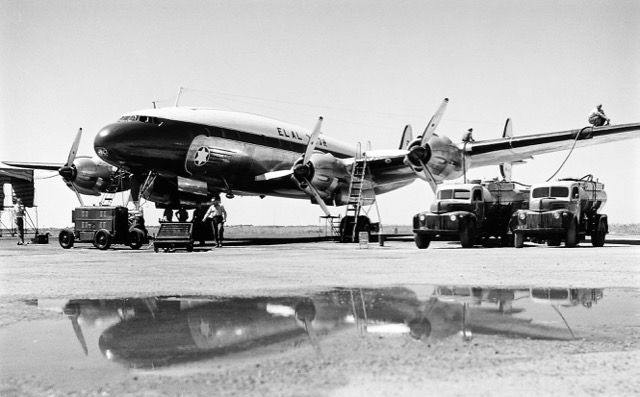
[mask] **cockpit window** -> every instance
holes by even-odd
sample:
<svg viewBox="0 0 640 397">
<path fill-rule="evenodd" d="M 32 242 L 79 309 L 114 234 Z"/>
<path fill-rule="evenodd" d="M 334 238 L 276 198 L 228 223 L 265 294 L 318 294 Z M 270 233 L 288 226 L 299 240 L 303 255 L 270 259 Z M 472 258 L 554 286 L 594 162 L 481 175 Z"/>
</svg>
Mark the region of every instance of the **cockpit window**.
<svg viewBox="0 0 640 397">
<path fill-rule="evenodd" d="M 456 199 L 465 200 L 470 198 L 470 190 L 454 189 L 446 189 L 444 190 L 439 190 L 437 198 L 440 200 L 447 200 Z"/>
<path fill-rule="evenodd" d="M 533 189 L 531 197 L 534 198 L 554 197 L 559 198 L 565 198 L 569 196 L 569 188 L 562 186 L 546 186 L 544 187 L 540 187 Z"/>
<path fill-rule="evenodd" d="M 122 116 L 119 120 L 119 122 L 127 122 L 136 121 L 140 122 L 156 124 L 157 125 L 161 125 L 162 123 L 157 117 L 142 115 L 125 115 L 127 116 Z"/>
</svg>

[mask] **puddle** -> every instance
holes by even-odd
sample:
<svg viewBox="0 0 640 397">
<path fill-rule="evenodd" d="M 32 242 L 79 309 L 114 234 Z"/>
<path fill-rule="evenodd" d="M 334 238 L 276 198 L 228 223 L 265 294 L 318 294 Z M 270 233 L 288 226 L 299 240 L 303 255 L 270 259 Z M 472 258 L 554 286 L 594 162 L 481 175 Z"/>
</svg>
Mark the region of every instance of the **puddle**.
<svg viewBox="0 0 640 397">
<path fill-rule="evenodd" d="M 499 335 L 505 338 L 525 338 L 536 344 L 540 340 L 564 340 L 583 339 L 596 341 L 626 338 L 611 331 L 621 327 L 639 327 L 640 290 L 623 289 L 575 288 L 510 288 L 427 286 L 420 285 L 383 288 L 338 288 L 307 296 L 239 298 L 198 296 L 184 297 L 159 297 L 100 300 L 38 300 L 38 309 L 59 311 L 61 319 L 20 323 L 0 329 L 1 378 L 7 378 L 29 374 L 47 375 L 58 383 L 70 382 L 79 388 L 98 379 L 116 378 L 136 369 L 152 370 L 211 360 L 217 365 L 238 357 L 258 360 L 266 354 L 294 349 L 307 349 L 311 354 L 322 355 L 323 342 L 329 338 L 347 343 L 354 338 L 405 338 L 425 345 L 443 340 L 470 341 L 482 335 Z"/>
</svg>

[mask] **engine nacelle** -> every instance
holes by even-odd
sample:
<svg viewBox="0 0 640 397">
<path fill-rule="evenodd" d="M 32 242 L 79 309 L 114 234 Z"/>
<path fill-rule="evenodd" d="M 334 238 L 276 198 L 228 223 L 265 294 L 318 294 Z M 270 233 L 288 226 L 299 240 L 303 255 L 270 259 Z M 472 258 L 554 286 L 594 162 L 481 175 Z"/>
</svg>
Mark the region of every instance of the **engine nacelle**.
<svg viewBox="0 0 640 397">
<path fill-rule="evenodd" d="M 131 187 L 128 176 L 124 174 L 118 174 L 117 168 L 102 161 L 100 159 L 82 156 L 74 158 L 73 165 L 71 181 L 64 181 L 73 191 L 73 186 L 80 194 L 97 196 L 108 191 L 113 192 L 127 190 Z"/>
<path fill-rule="evenodd" d="M 464 154 L 449 138 L 437 136 L 435 133 L 424 146 L 420 146 L 420 139 L 415 140 L 408 146 L 409 153 L 406 160 L 416 173 L 422 172 L 422 164 L 426 165 L 429 171 L 437 181 L 441 181 L 445 179 L 454 179 L 460 176 L 464 173 Z"/>
<path fill-rule="evenodd" d="M 317 189 L 323 198 L 329 198 L 338 186 L 339 182 L 339 179 L 345 179 L 348 175 L 347 168 L 330 153 L 315 153 L 310 157 L 311 169 L 310 176 L 308 179 L 311 184 Z"/>
</svg>

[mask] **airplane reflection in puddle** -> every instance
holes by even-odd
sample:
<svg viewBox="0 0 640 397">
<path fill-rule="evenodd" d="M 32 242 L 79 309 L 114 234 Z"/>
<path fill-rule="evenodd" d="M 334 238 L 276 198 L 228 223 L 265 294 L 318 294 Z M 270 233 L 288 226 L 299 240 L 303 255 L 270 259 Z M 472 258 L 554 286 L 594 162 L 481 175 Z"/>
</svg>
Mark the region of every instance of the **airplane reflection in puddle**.
<svg viewBox="0 0 640 397">
<path fill-rule="evenodd" d="M 356 335 L 381 334 L 408 334 L 415 340 L 432 341 L 457 335 L 469 341 L 473 334 L 495 334 L 519 338 L 569 340 L 577 337 L 559 309 L 577 306 L 589 307 L 603 297 L 603 289 L 561 289 L 533 288 L 511 289 L 429 286 L 370 289 L 336 289 L 306 297 L 264 298 L 166 297 L 103 300 L 69 300 L 61 311 L 70 318 L 77 339 L 86 355 L 88 349 L 81 327 L 99 323 L 107 326 L 99 337 L 98 345 L 104 357 L 130 367 L 149 368 L 237 354 L 271 346 L 294 347 L 310 344 L 317 354 L 322 355 L 320 340 L 324 337 L 342 330 L 358 330 Z M 540 303 L 551 305 L 555 309 L 554 318 L 559 321 L 538 321 L 526 311 Z M 40 301 L 38 306 L 51 308 L 51 302 Z"/>
</svg>

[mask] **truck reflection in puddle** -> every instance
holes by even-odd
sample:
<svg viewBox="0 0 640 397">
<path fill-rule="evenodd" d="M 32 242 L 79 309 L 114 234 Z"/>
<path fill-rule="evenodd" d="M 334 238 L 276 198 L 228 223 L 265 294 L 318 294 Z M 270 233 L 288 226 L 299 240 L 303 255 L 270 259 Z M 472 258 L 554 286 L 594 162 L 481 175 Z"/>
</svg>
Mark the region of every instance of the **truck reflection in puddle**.
<svg viewBox="0 0 640 397">
<path fill-rule="evenodd" d="M 343 331 L 352 336 L 405 334 L 416 340 L 431 341 L 453 337 L 468 341 L 476 334 L 502 335 L 515 338 L 568 340 L 589 335 L 571 327 L 564 314 L 570 311 L 579 312 L 578 317 L 590 314 L 589 308 L 603 298 L 603 289 L 516 288 L 512 289 L 435 286 L 410 286 L 373 289 L 336 289 L 306 297 L 259 298 L 163 297 L 104 300 L 73 300 L 66 303 L 62 311 L 70 320 L 78 342 L 86 355 L 88 350 L 82 328 L 99 323 L 105 326 L 98 339 L 99 349 L 106 358 L 132 368 L 153 368 L 219 357 L 227 357 L 272 346 L 280 351 L 310 346 L 316 354 L 322 355 L 322 339 Z M 38 306 L 51 308 L 52 302 L 40 301 Z"/>
</svg>

